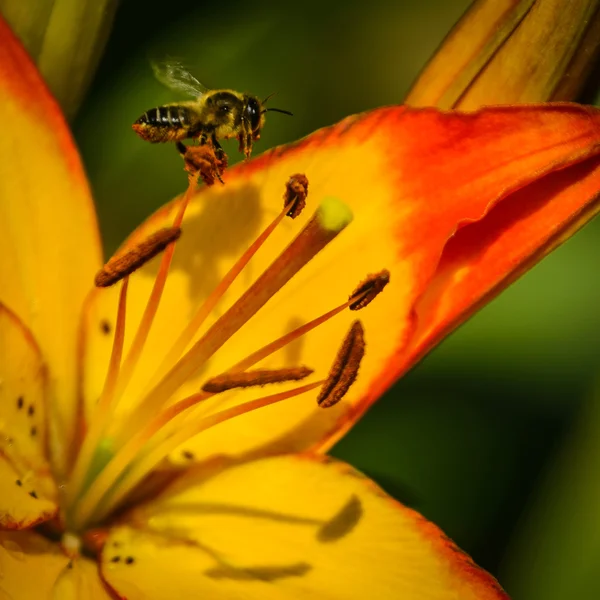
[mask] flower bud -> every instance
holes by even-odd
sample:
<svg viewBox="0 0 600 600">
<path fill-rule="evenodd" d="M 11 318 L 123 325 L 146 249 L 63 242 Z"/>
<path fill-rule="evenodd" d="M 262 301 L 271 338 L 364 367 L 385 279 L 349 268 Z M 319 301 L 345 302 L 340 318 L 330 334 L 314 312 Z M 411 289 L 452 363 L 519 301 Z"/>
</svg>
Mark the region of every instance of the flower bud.
<svg viewBox="0 0 600 600">
<path fill-rule="evenodd" d="M 580 92 L 599 54 L 600 42 L 600 0 L 476 0 L 471 7 L 446 38 L 410 91 L 405 102 L 413 106 L 435 106 L 446 109 L 455 108 L 466 110 L 476 109 L 484 105 L 523 103 L 557 100 L 574 100 Z"/>
<path fill-rule="evenodd" d="M 55 0 L 0 0 L 0 12 L 20 39 L 39 69 L 53 94 L 68 117 L 73 116 L 80 104 L 92 78 L 101 57 L 109 34 L 117 4 L 116 0 L 79 0 L 75 2 L 55 2 Z"/>
</svg>

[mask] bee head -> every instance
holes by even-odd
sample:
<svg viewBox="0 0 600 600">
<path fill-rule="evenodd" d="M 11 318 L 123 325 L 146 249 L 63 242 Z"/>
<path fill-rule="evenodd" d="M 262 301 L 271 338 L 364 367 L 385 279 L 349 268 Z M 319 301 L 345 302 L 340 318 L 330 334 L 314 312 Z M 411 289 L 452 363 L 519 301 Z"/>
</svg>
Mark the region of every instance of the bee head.
<svg viewBox="0 0 600 600">
<path fill-rule="evenodd" d="M 249 97 L 244 110 L 244 116 L 250 124 L 253 133 L 257 133 L 261 129 L 263 122 L 263 113 L 260 102 L 256 97 Z"/>
</svg>

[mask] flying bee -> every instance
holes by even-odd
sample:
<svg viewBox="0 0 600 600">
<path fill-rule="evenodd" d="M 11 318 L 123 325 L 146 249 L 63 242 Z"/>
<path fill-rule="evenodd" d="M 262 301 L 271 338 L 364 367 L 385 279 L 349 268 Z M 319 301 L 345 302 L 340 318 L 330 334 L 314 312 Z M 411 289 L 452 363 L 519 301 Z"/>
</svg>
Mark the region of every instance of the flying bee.
<svg viewBox="0 0 600 600">
<path fill-rule="evenodd" d="M 260 133 L 265 121 L 265 113 L 271 111 L 292 115 L 290 111 L 274 108 L 264 108 L 269 97 L 262 101 L 254 96 L 230 90 L 208 90 L 178 61 L 170 60 L 151 64 L 157 79 L 168 88 L 194 96 L 195 100 L 167 104 L 147 110 L 132 126 L 135 132 L 143 139 L 152 143 L 176 142 L 180 151 L 186 151 L 181 141 L 185 139 L 197 139 L 201 145 L 210 140 L 216 153 L 223 157 L 224 153 L 218 140 L 223 139 L 238 138 L 240 151 L 248 158 L 251 156 L 253 143 L 260 138 Z"/>
</svg>

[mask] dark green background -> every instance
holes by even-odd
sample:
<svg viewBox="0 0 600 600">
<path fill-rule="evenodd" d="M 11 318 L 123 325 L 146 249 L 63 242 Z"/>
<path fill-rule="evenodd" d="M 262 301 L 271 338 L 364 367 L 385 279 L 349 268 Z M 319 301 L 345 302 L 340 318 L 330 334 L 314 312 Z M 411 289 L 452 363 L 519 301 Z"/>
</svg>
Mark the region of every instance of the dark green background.
<svg viewBox="0 0 600 600">
<path fill-rule="evenodd" d="M 600 597 L 600 582 L 595 570 L 600 556 L 600 461 L 600 424 L 595 403 L 595 378 L 600 362 L 600 285 L 598 278 L 600 223 L 594 222 L 449 338 L 373 407 L 367 416 L 333 451 L 375 479 L 390 493 L 422 512 L 500 579 L 516 600 Z M 136 1 L 123 1 L 97 77 L 75 122 L 75 132 L 94 189 L 108 253 L 149 213 L 179 192 L 186 185 L 180 161 L 172 147 L 146 145 L 131 132 L 131 122 L 150 107 L 175 98 L 152 79 L 148 58 L 183 57 L 206 86 L 213 88 L 230 87 L 264 96 L 276 90 L 272 105 L 293 110 L 294 118 L 271 114 L 256 152 L 300 137 L 355 112 L 401 101 L 409 86 L 450 27 L 469 4 L 468 0 L 346 1 L 307 0 L 293 4 L 274 2 Z M 232 158 L 238 155 L 233 144 L 226 147 Z"/>
</svg>

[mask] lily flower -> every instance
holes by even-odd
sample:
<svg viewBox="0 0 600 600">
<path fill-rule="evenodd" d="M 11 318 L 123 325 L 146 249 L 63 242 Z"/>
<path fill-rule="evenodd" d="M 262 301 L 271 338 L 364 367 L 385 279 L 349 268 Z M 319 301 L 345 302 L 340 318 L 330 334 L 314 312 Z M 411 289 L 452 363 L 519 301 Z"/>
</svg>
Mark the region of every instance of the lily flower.
<svg viewBox="0 0 600 600">
<path fill-rule="evenodd" d="M 4 116 L 0 152 L 0 418 L 0 592 L 12 598 L 306 598 L 507 599 L 501 587 L 429 521 L 395 501 L 354 469 L 323 454 L 400 375 L 469 315 L 592 217 L 600 205 L 600 111 L 572 104 L 490 107 L 471 114 L 390 106 L 354 117 L 224 172 L 224 183 L 196 190 L 194 178 L 188 190 L 141 225 L 104 267 L 91 195 L 65 120 L 27 55 L 6 25 L 0 22 L 0 99 Z"/>
</svg>

